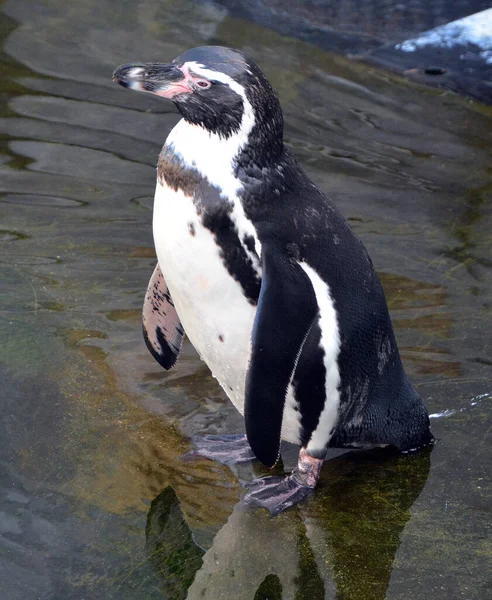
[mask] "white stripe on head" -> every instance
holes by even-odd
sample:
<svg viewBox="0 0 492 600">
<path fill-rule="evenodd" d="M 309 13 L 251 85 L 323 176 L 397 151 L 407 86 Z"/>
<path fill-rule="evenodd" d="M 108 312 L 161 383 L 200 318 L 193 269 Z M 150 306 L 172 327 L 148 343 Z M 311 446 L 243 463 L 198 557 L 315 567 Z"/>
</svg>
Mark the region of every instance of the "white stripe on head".
<svg viewBox="0 0 492 600">
<path fill-rule="evenodd" d="M 218 81 L 227 85 L 246 100 L 246 97 L 243 85 L 242 86 L 227 74 L 209 69 L 203 65 L 194 61 L 184 63 L 182 68 L 183 72 L 191 70 L 194 74 L 200 75 L 212 81 Z"/>
<path fill-rule="evenodd" d="M 173 146 L 173 150 L 184 162 L 188 167 L 196 169 L 214 185 L 220 188 L 223 195 L 232 198 L 237 195 L 241 183 L 234 176 L 234 160 L 247 143 L 249 136 L 255 124 L 254 111 L 247 97 L 243 86 L 238 83 L 226 74 L 208 69 L 203 65 L 192 61 L 184 64 L 181 68 L 185 74 L 190 71 L 194 74 L 223 83 L 228 86 L 242 98 L 244 110 L 239 130 L 226 138 L 211 132 L 199 125 L 191 124 L 182 119 L 172 131 L 166 141 L 166 146 Z"/>
</svg>

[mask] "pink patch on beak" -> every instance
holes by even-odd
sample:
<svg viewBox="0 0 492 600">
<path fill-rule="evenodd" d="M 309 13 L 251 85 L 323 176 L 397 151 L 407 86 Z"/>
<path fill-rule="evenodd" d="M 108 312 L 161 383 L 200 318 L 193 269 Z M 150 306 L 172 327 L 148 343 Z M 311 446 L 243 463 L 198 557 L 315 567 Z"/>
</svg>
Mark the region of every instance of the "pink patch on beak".
<svg viewBox="0 0 492 600">
<path fill-rule="evenodd" d="M 192 91 L 186 83 L 185 79 L 181 80 L 183 81 L 173 84 L 166 89 L 161 91 L 153 92 L 158 96 L 166 98 L 171 98 L 171 99 L 175 96 L 179 94 L 186 93 L 191 93 Z"/>
<path fill-rule="evenodd" d="M 190 87 L 190 84 L 193 84 L 193 79 L 186 64 L 182 66 L 178 68 L 183 72 L 184 78 L 179 82 L 173 84 L 165 90 L 160 92 L 156 92 L 156 95 L 166 98 L 172 98 L 178 94 L 187 93 L 192 93 L 193 91 L 192 87 Z"/>
</svg>

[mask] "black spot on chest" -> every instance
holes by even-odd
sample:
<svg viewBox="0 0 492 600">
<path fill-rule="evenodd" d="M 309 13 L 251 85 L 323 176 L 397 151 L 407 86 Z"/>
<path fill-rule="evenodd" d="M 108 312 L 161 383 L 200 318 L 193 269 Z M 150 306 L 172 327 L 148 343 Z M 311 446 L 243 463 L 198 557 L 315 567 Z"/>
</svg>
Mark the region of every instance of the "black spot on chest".
<svg viewBox="0 0 492 600">
<path fill-rule="evenodd" d="M 245 296 L 252 305 L 257 305 L 261 284 L 261 280 L 253 266 L 252 261 L 241 242 L 235 225 L 231 217 L 232 207 L 227 210 L 206 211 L 202 213 L 202 224 L 213 233 L 216 242 L 220 250 L 220 254 L 223 262 L 228 272 L 240 285 Z"/>
<path fill-rule="evenodd" d="M 187 168 L 183 163 L 173 152 L 171 148 L 164 148 L 159 157 L 157 171 L 158 180 L 176 191 L 180 190 L 186 195 L 192 198 L 199 219 L 202 225 L 212 233 L 223 263 L 230 276 L 239 283 L 246 298 L 253 305 L 257 304 L 261 285 L 261 281 L 246 250 L 257 256 L 254 237 L 247 235 L 241 240 L 232 217 L 234 206 L 230 200 L 221 196 L 220 190 L 203 177 L 194 169 Z M 191 236 L 196 236 L 196 226 L 190 221 L 187 225 Z"/>
</svg>

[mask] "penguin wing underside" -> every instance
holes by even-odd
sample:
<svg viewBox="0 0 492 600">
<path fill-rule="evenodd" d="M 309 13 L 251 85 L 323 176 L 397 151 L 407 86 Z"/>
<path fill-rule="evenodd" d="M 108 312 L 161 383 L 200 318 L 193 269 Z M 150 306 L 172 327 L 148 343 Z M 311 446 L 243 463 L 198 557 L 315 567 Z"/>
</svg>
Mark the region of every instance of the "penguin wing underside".
<svg viewBox="0 0 492 600">
<path fill-rule="evenodd" d="M 263 269 L 261 289 L 253 328 L 251 356 L 246 378 L 245 403 L 245 421 L 247 438 L 257 458 L 267 466 L 274 466 L 280 455 L 280 441 L 285 400 L 290 382 L 304 343 L 318 312 L 318 307 L 314 290 L 308 276 L 298 263 L 287 255 L 279 243 L 274 240 L 262 242 L 262 257 Z"/>
<path fill-rule="evenodd" d="M 148 349 L 157 362 L 167 370 L 173 368 L 177 361 L 181 349 L 184 331 L 174 305 L 168 288 L 160 269 L 159 264 L 157 264 L 148 285 L 143 308 L 142 318 L 144 339 Z"/>
</svg>

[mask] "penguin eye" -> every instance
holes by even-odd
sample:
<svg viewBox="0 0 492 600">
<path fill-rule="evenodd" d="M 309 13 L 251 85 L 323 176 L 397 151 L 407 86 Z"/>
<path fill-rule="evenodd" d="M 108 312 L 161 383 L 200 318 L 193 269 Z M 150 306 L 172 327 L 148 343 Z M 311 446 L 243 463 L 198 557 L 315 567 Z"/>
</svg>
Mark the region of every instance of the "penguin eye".
<svg viewBox="0 0 492 600">
<path fill-rule="evenodd" d="M 211 83 L 210 81 L 202 79 L 198 79 L 200 80 L 195 80 L 194 82 L 198 87 L 202 89 L 206 89 L 210 88 L 212 84 Z"/>
</svg>

